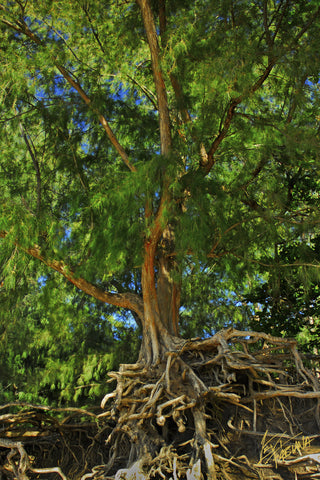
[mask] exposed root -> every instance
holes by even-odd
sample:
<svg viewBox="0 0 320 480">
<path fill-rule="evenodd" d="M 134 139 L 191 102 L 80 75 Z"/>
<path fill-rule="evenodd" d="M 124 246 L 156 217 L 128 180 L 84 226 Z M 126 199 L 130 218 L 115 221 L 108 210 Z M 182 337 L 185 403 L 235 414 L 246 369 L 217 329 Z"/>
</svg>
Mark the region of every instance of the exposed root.
<svg viewBox="0 0 320 480">
<path fill-rule="evenodd" d="M 81 444 L 83 462 L 75 468 L 74 439 L 69 446 L 67 470 L 61 467 L 67 464 L 63 458 L 56 463 L 61 469 L 45 465 L 62 478 L 104 480 L 111 479 L 122 480 L 234 480 L 244 478 L 265 478 L 294 479 L 297 471 L 305 479 L 317 474 L 320 462 L 320 437 L 318 433 L 320 389 L 317 379 L 306 367 L 298 352 L 294 341 L 270 336 L 263 333 L 243 332 L 227 329 L 209 339 L 185 342 L 179 351 L 168 352 L 162 363 L 148 369 L 142 364 L 122 365 L 118 372 L 110 372 L 111 381 L 117 382 L 114 392 L 107 394 L 102 401 L 102 411 L 90 415 L 91 435 L 86 437 L 88 445 Z M 37 463 L 34 444 L 23 443 L 26 436 L 17 425 L 22 418 L 20 414 L 4 414 L 0 418 L 4 426 L 0 435 L 8 440 L 9 433 L 15 443 L 12 448 L 0 443 L 0 447 L 9 448 L 11 452 L 2 471 L 11 479 L 26 480 L 41 472 Z M 61 423 L 51 418 L 51 433 L 54 425 L 65 434 L 68 422 Z M 82 421 L 77 428 L 84 430 Z M 76 432 L 73 425 L 68 431 Z M 69 466 L 73 461 L 73 471 Z"/>
<path fill-rule="evenodd" d="M 279 423 L 275 422 L 271 436 L 292 437 L 299 430 L 303 437 L 303 423 L 295 419 L 292 402 L 286 409 L 280 399 L 308 402 L 318 403 L 320 396 L 319 385 L 314 375 L 306 369 L 297 351 L 295 341 L 253 332 L 241 332 L 229 329 L 203 341 L 186 342 L 179 352 L 168 352 L 165 362 L 148 371 L 134 367 L 135 386 L 132 388 L 132 371 L 125 366 L 116 374 L 110 374 L 118 380 L 116 391 L 107 398 L 114 401 L 118 413 L 117 428 L 123 424 L 128 435 L 138 443 L 136 454 L 141 456 L 141 445 L 154 458 L 159 459 L 157 453 L 169 444 L 173 449 L 170 454 L 173 462 L 172 452 L 188 451 L 184 467 L 180 466 L 180 478 L 199 477 L 214 480 L 227 476 L 224 457 L 215 453 L 215 449 L 220 445 L 236 443 L 234 439 L 227 442 L 223 435 L 230 437 L 238 432 L 249 438 L 255 436 L 256 449 L 258 454 L 259 430 L 266 431 L 273 415 L 273 420 L 280 419 Z M 215 431 L 216 426 L 211 434 L 206 426 L 213 424 L 215 419 L 207 413 L 214 409 L 229 417 L 219 420 L 223 436 Z M 164 474 L 161 469 L 147 473 L 156 479 L 156 471 L 163 479 L 175 475 L 173 468 Z M 242 471 L 247 468 L 234 458 L 231 465 Z M 145 438 L 154 438 L 152 445 L 143 443 Z M 234 426 L 232 422 L 235 417 L 240 421 L 240 427 Z M 218 437 L 218 445 L 212 444 L 211 437 Z M 318 408 L 314 407 L 313 415 L 318 416 Z M 275 399 L 281 408 L 275 408 Z M 254 468 L 250 468 L 250 474 L 253 475 Z M 130 392 L 129 401 L 126 392 Z M 239 413 L 239 409 L 243 409 L 243 414 Z"/>
<path fill-rule="evenodd" d="M 17 480 L 28 480 L 27 472 L 31 472 L 33 473 L 40 474 L 57 473 L 63 480 L 67 480 L 67 477 L 63 473 L 59 467 L 45 468 L 34 468 L 31 466 L 29 458 L 24 447 L 21 442 L 16 442 L 5 439 L 0 439 L 0 447 L 8 448 L 10 450 L 7 456 L 8 463 L 11 467 L 13 473 Z M 18 457 L 17 459 L 14 457 Z"/>
<path fill-rule="evenodd" d="M 0 415 L 0 478 L 4 480 L 51 479 L 51 478 L 67 480 L 73 478 L 80 478 L 84 471 L 92 468 L 100 462 L 106 463 L 107 457 L 101 449 L 101 439 L 106 433 L 111 431 L 111 427 L 106 425 L 99 427 L 95 413 L 78 408 L 51 408 L 46 406 L 32 405 L 24 403 L 12 403 L 0 406 L 0 410 L 10 411 Z"/>
<path fill-rule="evenodd" d="M 147 458 L 142 458 L 135 462 L 130 468 L 118 470 L 115 476 L 115 480 L 144 480 L 148 477 L 147 473 L 144 468 L 144 465 L 150 463 L 151 459 Z"/>
</svg>

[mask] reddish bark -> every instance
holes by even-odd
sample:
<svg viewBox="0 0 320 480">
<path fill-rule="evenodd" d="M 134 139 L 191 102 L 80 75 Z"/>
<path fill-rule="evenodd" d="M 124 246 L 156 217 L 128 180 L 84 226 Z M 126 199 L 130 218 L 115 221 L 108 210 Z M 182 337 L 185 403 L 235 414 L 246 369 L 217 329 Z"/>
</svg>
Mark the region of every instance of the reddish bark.
<svg viewBox="0 0 320 480">
<path fill-rule="evenodd" d="M 154 19 L 149 0 L 136 0 L 139 6 L 141 11 L 150 51 L 154 82 L 157 96 L 159 116 L 160 131 L 161 153 L 166 156 L 170 152 L 172 143 L 171 136 L 170 120 L 166 89 L 160 63 L 160 56 L 158 40 Z"/>
<path fill-rule="evenodd" d="M 17 247 L 29 255 L 37 259 L 52 269 L 63 275 L 66 279 L 82 291 L 103 302 L 122 308 L 128 309 L 136 313 L 141 321 L 143 322 L 143 303 L 139 295 L 130 293 L 113 293 L 103 290 L 95 285 L 80 277 L 76 276 L 74 272 L 69 267 L 61 261 L 53 260 L 46 258 L 41 252 L 39 247 L 35 246 L 27 248 L 21 246 L 18 242 L 14 242 Z M 0 237 L 3 238 L 7 237 L 7 232 L 3 231 L 0 233 Z"/>
<path fill-rule="evenodd" d="M 140 359 L 141 361 L 143 356 L 147 363 L 157 362 L 160 357 L 159 337 L 158 326 L 160 319 L 159 309 L 155 284 L 154 267 L 154 249 L 152 243 L 146 241 L 145 248 L 145 256 L 142 271 L 142 275 L 141 279 L 142 285 L 144 311 L 143 332 L 143 342 L 140 353 Z"/>
<path fill-rule="evenodd" d="M 156 270 L 155 261 L 155 253 L 150 242 L 146 242 L 145 249 L 145 257 L 142 269 L 142 283 L 144 314 L 143 325 L 143 342 L 141 348 L 139 360 L 149 364 L 156 363 L 161 360 L 166 352 L 171 349 L 174 342 L 174 338 L 178 336 L 179 306 L 180 308 L 180 287 L 172 280 L 166 259 L 160 254 L 160 258 Z M 154 275 L 157 269 L 157 277 Z"/>
</svg>

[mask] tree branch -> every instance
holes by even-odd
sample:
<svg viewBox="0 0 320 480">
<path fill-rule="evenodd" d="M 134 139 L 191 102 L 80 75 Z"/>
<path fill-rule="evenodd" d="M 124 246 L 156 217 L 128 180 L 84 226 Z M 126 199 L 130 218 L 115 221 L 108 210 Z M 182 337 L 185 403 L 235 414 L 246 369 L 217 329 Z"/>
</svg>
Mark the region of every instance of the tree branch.
<svg viewBox="0 0 320 480">
<path fill-rule="evenodd" d="M 142 91 L 152 104 L 155 110 L 159 109 L 156 101 L 156 98 L 153 92 L 149 90 L 146 86 L 141 84 L 136 80 L 134 78 L 127 74 L 126 77 L 138 87 Z"/>
<path fill-rule="evenodd" d="M 41 206 L 41 177 L 40 168 L 38 160 L 36 156 L 36 151 L 31 138 L 29 141 L 29 137 L 26 130 L 21 121 L 19 121 L 19 126 L 21 133 L 30 155 L 36 172 L 37 186 L 37 216 L 40 212 Z"/>
<path fill-rule="evenodd" d="M 160 126 L 160 132 L 161 154 L 167 155 L 171 149 L 172 140 L 171 135 L 170 120 L 166 89 L 161 68 L 160 61 L 159 47 L 157 34 L 154 19 L 149 0 L 137 0 L 137 3 L 140 8 L 146 33 L 151 56 L 152 68 L 157 98 Z"/>
<path fill-rule="evenodd" d="M 65 264 L 61 261 L 51 260 L 46 258 L 42 255 L 39 247 L 35 246 L 27 248 L 20 245 L 16 242 L 14 242 L 17 247 L 32 257 L 37 259 L 50 268 L 56 271 L 65 277 L 68 281 L 74 285 L 80 290 L 96 299 L 114 306 L 134 311 L 142 320 L 144 316 L 143 311 L 143 302 L 139 295 L 127 292 L 128 293 L 113 293 L 102 290 L 93 284 L 80 277 L 80 278 Z M 4 231 L 0 231 L 0 238 L 7 238 L 8 233 Z"/>
<path fill-rule="evenodd" d="M 289 6 L 290 2 L 290 0 L 286 0 L 281 13 L 280 18 L 276 26 L 276 27 L 272 40 L 273 44 L 274 44 L 276 37 L 278 33 L 284 17 L 286 11 Z M 276 12 L 276 16 L 280 11 L 282 6 L 281 2 Z M 273 19 L 273 17 L 271 21 L 272 23 Z"/>
<path fill-rule="evenodd" d="M 88 8 L 88 4 L 86 5 L 85 6 L 82 2 L 78 2 L 80 3 L 80 7 L 84 12 L 90 24 L 91 29 L 94 36 L 103 54 L 104 53 L 105 55 L 105 50 L 103 45 L 98 34 L 95 29 L 91 18 L 89 14 Z"/>
<path fill-rule="evenodd" d="M 300 81 L 300 83 L 297 87 L 293 92 L 292 97 L 292 102 L 289 108 L 288 114 L 287 116 L 286 123 L 291 123 L 293 116 L 298 105 L 298 101 L 297 98 L 298 94 L 302 91 L 308 76 L 309 75 L 305 74 Z M 295 94 L 296 96 L 293 95 Z"/>
<path fill-rule="evenodd" d="M 53 62 L 65 79 L 79 94 L 84 101 L 98 117 L 101 124 L 106 132 L 109 139 L 125 164 L 133 173 L 137 169 L 130 163 L 129 158 L 123 147 L 118 141 L 108 122 L 98 109 L 92 106 L 91 100 L 82 88 L 81 86 L 65 68 L 53 60 Z M 25 35 L 39 46 L 44 46 L 43 41 L 29 29 L 25 22 L 18 20 L 15 25 L 5 19 L 1 19 L 2 22 L 16 31 Z"/>
<path fill-rule="evenodd" d="M 305 262 L 283 263 L 276 263 L 278 262 L 271 263 L 267 263 L 257 260 L 251 258 L 246 258 L 238 254 L 236 254 L 232 251 L 228 252 L 228 253 L 241 260 L 244 261 L 262 266 L 268 268 L 285 268 L 298 267 L 302 267 L 315 268 L 320 269 L 320 264 L 316 264 Z"/>
<path fill-rule="evenodd" d="M 231 100 L 227 112 L 222 128 L 212 144 L 204 163 L 202 160 L 202 166 L 206 174 L 209 173 L 215 162 L 214 156 L 220 144 L 227 134 L 236 111 L 236 107 L 241 103 L 243 99 L 255 93 L 263 84 L 271 72 L 278 59 L 277 57 L 270 57 L 268 65 L 263 73 L 255 83 L 248 91 L 248 92 L 236 98 Z M 271 37 L 267 20 L 266 1 L 264 4 L 264 24 L 269 50 L 273 45 L 283 19 L 285 12 L 289 5 L 289 1 L 287 0 L 285 4 L 274 34 L 272 39 Z M 320 6 L 300 31 L 293 41 L 293 45 L 289 47 L 292 48 L 296 43 L 297 45 L 301 38 L 311 26 L 320 13 Z"/>
<path fill-rule="evenodd" d="M 112 144 L 115 148 L 119 154 L 125 164 L 132 172 L 136 172 L 136 168 L 130 163 L 129 158 L 124 149 L 118 141 L 104 116 L 100 113 L 98 109 L 91 107 L 91 100 L 87 95 L 80 85 L 73 77 L 62 65 L 56 64 L 56 66 L 67 82 L 76 90 L 87 105 L 90 106 L 93 112 L 97 114 L 100 122 L 107 134 Z"/>
<path fill-rule="evenodd" d="M 268 4 L 267 0 L 264 0 L 262 10 L 263 8 L 263 19 L 264 27 L 266 38 L 267 44 L 269 48 L 270 52 L 271 52 L 273 46 L 273 42 L 269 28 L 268 21 L 268 12 L 267 10 Z"/>
<path fill-rule="evenodd" d="M 306 32 L 313 23 L 318 16 L 319 18 L 320 11 L 320 7 L 318 7 L 318 8 L 314 14 L 313 14 L 309 20 L 300 31 L 296 37 L 295 38 L 293 43 L 298 43 L 298 42 L 300 39 Z"/>
<path fill-rule="evenodd" d="M 268 77 L 272 70 L 276 62 L 276 59 L 271 59 L 269 63 L 264 72 L 245 94 L 231 100 L 229 105 L 223 125 L 219 133 L 213 142 L 208 153 L 205 163 L 202 163 L 202 166 L 206 174 L 208 174 L 213 166 L 215 162 L 215 154 L 219 146 L 223 140 L 227 135 L 233 119 L 235 115 L 237 106 L 243 101 L 243 99 L 255 93 L 263 84 Z"/>
</svg>

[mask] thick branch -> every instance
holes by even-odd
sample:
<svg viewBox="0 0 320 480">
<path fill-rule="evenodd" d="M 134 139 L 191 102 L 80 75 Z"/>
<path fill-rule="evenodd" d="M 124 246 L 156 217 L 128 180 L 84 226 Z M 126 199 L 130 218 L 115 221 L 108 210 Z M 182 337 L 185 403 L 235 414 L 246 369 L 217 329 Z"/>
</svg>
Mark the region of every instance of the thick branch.
<svg viewBox="0 0 320 480">
<path fill-rule="evenodd" d="M 132 310 L 138 314 L 141 319 L 143 318 L 143 305 L 139 295 L 128 293 L 110 293 L 99 288 L 82 278 L 78 278 L 63 262 L 45 259 L 40 253 L 39 249 L 33 246 L 32 248 L 24 249 L 25 252 L 38 259 L 43 263 L 61 274 L 69 281 L 82 291 L 105 303 L 107 303 L 119 307 Z"/>
<path fill-rule="evenodd" d="M 144 318 L 143 309 L 143 303 L 141 298 L 137 294 L 129 293 L 113 293 L 102 290 L 93 284 L 80 277 L 77 277 L 71 269 L 61 261 L 51 260 L 46 258 L 42 255 L 39 247 L 37 246 L 27 248 L 20 246 L 16 241 L 15 243 L 18 248 L 34 258 L 38 259 L 47 266 L 61 274 L 70 282 L 83 292 L 105 303 L 118 307 L 134 311 L 138 315 L 141 320 Z M 7 236 L 7 232 L 2 231 L 0 234 L 0 238 L 4 238 Z"/>
<path fill-rule="evenodd" d="M 95 108 L 91 108 L 97 115 L 101 124 L 106 132 L 112 144 L 115 148 L 128 168 L 132 171 L 136 171 L 136 168 L 130 163 L 129 158 L 126 153 L 124 149 L 118 141 L 104 116 Z M 67 82 L 79 93 L 81 97 L 88 106 L 91 106 L 91 99 L 87 95 L 80 85 L 71 75 L 65 68 L 57 64 L 56 66 Z"/>
<path fill-rule="evenodd" d="M 153 74 L 157 97 L 160 123 L 160 130 L 161 152 L 164 155 L 168 154 L 171 148 L 171 142 L 172 144 L 171 136 L 170 121 L 166 89 L 161 69 L 158 39 L 154 19 L 149 1 L 150 0 L 136 0 L 140 8 L 142 16 L 147 37 L 147 39 L 151 55 L 151 59 Z"/>
</svg>

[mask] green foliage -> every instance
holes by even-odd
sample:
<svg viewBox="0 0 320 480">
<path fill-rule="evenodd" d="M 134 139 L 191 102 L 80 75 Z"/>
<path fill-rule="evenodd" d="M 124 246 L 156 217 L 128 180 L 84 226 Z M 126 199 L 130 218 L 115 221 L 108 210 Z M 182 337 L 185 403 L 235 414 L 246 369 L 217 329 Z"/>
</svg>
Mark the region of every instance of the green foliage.
<svg viewBox="0 0 320 480">
<path fill-rule="evenodd" d="M 170 197 L 159 221 L 174 227 L 177 282 L 181 282 L 181 333 L 186 336 L 207 335 L 226 325 L 247 327 L 253 304 L 260 307 L 258 327 L 280 334 L 305 335 L 309 317 L 318 317 L 307 309 L 308 302 L 317 308 L 319 279 L 316 241 L 319 237 L 319 129 L 320 107 L 319 61 L 320 23 L 317 1 L 293 2 L 229 0 L 166 1 L 166 30 L 159 35 L 160 62 L 167 95 L 172 141 L 170 155 L 161 155 L 157 101 L 150 53 L 138 4 L 132 1 L 99 0 L 70 2 L 30 0 L 26 2 L 6 1 L 0 5 L 0 184 L 0 282 L 0 327 L 1 345 L 0 374 L 4 399 L 19 398 L 70 403 L 102 394 L 107 371 L 122 361 L 132 361 L 137 354 L 140 330 L 133 327 L 129 314 L 85 296 L 27 252 L 36 247 L 43 261 L 63 262 L 69 272 L 104 290 L 116 293 L 129 292 L 141 295 L 141 271 L 144 244 L 156 222 L 164 192 Z M 131 171 L 119 156 L 100 122 L 103 115 L 130 161 Z M 158 34 L 163 28 L 159 20 L 160 1 L 151 1 Z M 212 168 L 206 171 L 204 150 L 213 154 Z M 314 343 L 318 331 L 314 322 Z"/>
<path fill-rule="evenodd" d="M 122 322 L 116 321 L 117 316 L 115 312 L 80 293 L 56 276 L 49 276 L 38 282 L 33 281 L 31 277 L 19 277 L 15 288 L 8 287 L 5 280 L 1 290 L 0 327 L 0 369 L 1 387 L 0 402 L 11 401 L 39 402 L 53 404 L 77 403 L 86 404 L 97 401 L 108 391 L 107 372 L 118 368 L 119 363 L 128 362 L 137 354 L 139 344 L 136 330 L 133 326 L 134 320 L 122 318 Z"/>
<path fill-rule="evenodd" d="M 309 237 L 303 236 L 299 242 L 284 244 L 276 247 L 277 254 L 267 281 L 254 289 L 247 297 L 247 301 L 252 302 L 256 307 L 256 314 L 251 320 L 251 325 L 255 330 L 268 331 L 275 335 L 280 336 L 284 335 L 294 337 L 298 340 L 301 348 L 312 353 L 319 352 L 320 314 L 320 259 L 319 255 L 320 237 Z M 312 261 L 314 267 L 310 266 Z"/>
<path fill-rule="evenodd" d="M 183 305 L 180 315 L 181 321 L 181 332 L 183 336 L 187 338 L 200 336 L 205 337 L 212 335 L 220 329 L 230 327 L 246 329 L 252 314 L 252 311 L 245 300 L 245 294 L 249 289 L 249 277 L 247 277 L 247 285 L 243 281 L 243 286 L 241 290 L 235 288 L 235 279 L 240 274 L 235 271 L 231 274 L 226 263 L 226 269 L 224 274 L 217 273 L 214 268 L 207 265 L 202 265 L 194 266 L 186 273 L 186 277 L 183 282 L 183 291 L 182 289 Z M 241 266 L 235 264 L 234 268 L 241 270 Z"/>
</svg>

